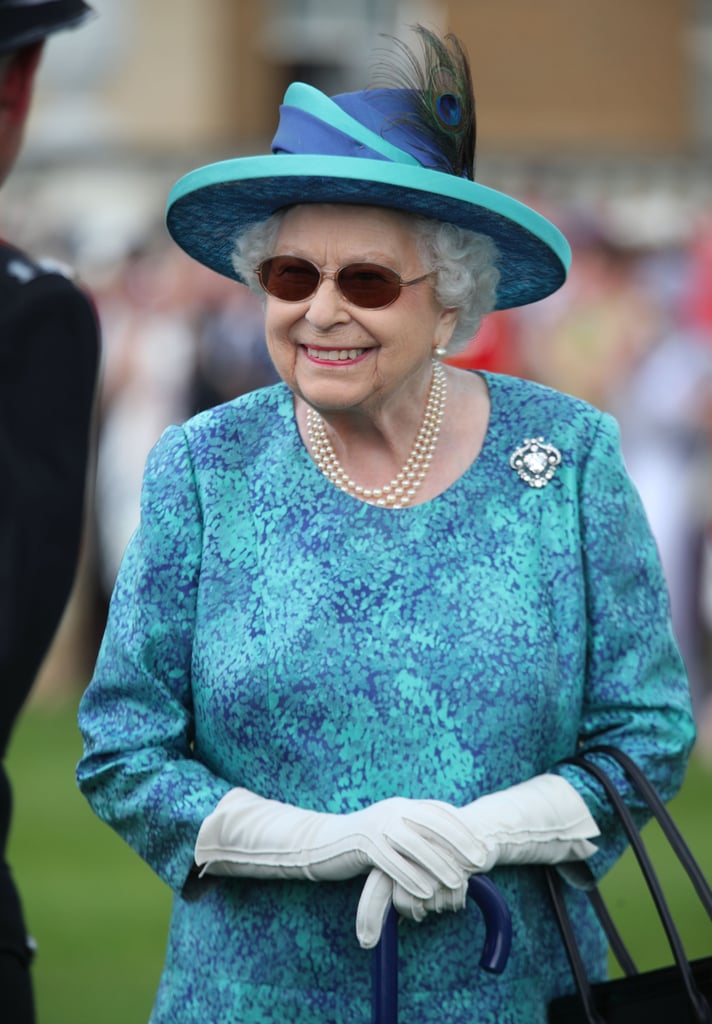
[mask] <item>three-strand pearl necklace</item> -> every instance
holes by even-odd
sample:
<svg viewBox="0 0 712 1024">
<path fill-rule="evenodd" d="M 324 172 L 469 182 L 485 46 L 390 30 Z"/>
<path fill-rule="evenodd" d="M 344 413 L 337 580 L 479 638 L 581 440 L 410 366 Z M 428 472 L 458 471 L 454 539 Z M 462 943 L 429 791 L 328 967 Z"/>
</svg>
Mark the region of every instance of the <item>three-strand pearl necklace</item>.
<svg viewBox="0 0 712 1024">
<path fill-rule="evenodd" d="M 330 482 L 343 491 L 369 504 L 393 508 L 401 508 L 410 504 L 426 477 L 437 443 L 444 416 L 447 388 L 446 373 L 441 363 L 434 363 L 429 392 L 422 422 L 409 456 L 403 467 L 390 482 L 380 487 L 365 487 L 356 483 L 340 464 L 328 435 L 322 418 L 310 405 L 307 410 L 307 434 L 312 455 L 317 466 Z"/>
</svg>

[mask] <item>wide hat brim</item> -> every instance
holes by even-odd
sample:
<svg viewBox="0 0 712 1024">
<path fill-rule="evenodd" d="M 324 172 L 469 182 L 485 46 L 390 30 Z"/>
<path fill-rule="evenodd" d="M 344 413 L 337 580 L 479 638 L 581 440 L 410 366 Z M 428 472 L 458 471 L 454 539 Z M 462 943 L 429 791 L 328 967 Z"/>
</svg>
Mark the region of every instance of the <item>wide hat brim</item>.
<svg viewBox="0 0 712 1024">
<path fill-rule="evenodd" d="M 177 244 L 196 260 L 227 277 L 240 280 L 231 262 L 236 238 L 252 225 L 264 220 L 278 210 L 298 204 L 335 203 L 392 208 L 445 221 L 490 237 L 498 248 L 500 277 L 495 308 L 504 309 L 538 301 L 558 289 L 566 278 L 571 256 L 567 240 L 549 220 L 511 197 L 470 180 L 426 168 L 381 160 L 352 157 L 279 153 L 224 161 L 201 167 L 180 179 L 172 188 L 167 205 L 167 228 Z"/>
</svg>

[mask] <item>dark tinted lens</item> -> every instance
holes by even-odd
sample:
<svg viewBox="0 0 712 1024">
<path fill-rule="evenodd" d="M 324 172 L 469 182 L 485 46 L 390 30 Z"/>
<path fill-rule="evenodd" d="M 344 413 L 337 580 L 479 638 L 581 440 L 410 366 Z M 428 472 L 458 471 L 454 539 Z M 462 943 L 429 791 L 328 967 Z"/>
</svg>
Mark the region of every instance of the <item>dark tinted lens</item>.
<svg viewBox="0 0 712 1024">
<path fill-rule="evenodd" d="M 273 296 L 286 301 L 303 301 L 312 295 L 318 286 L 320 275 L 318 268 L 305 259 L 287 256 L 277 256 L 264 261 L 259 268 L 259 275 L 263 288 Z"/>
<path fill-rule="evenodd" d="M 339 270 L 338 279 L 339 289 L 348 301 L 362 308 L 377 309 L 389 305 L 398 298 L 400 291 L 400 278 L 396 272 L 376 264 L 356 263 Z"/>
</svg>

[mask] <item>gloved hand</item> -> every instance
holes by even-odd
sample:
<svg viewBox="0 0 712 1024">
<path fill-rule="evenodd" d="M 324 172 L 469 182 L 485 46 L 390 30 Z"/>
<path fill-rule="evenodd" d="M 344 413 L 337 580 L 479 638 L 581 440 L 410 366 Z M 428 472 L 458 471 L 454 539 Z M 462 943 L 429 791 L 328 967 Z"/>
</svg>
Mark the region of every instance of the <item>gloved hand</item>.
<svg viewBox="0 0 712 1024">
<path fill-rule="evenodd" d="M 228 792 L 201 826 L 195 848 L 195 861 L 207 874 L 263 878 L 305 878 L 316 881 L 348 879 L 376 867 L 411 898 L 428 902 L 440 889 L 460 891 L 470 874 L 484 865 L 487 855 L 486 846 L 475 838 L 449 805 L 437 801 L 391 798 L 355 812 L 339 815 L 312 811 L 267 799 L 239 787 Z"/>
<path fill-rule="evenodd" d="M 551 864 L 584 859 L 597 850 L 589 839 L 598 835 L 599 831 L 582 797 L 564 778 L 554 774 L 544 774 L 498 792 L 486 795 L 461 808 L 452 810 L 485 847 L 486 855 L 482 864 L 474 867 L 471 873 L 488 871 L 498 864 Z M 462 909 L 466 902 L 466 886 L 435 889 L 432 895 L 424 899 L 402 889 L 397 881 L 374 869 L 364 885 L 357 913 L 357 936 L 363 948 L 372 948 L 378 941 L 391 902 L 401 914 L 418 922 L 428 913 Z M 463 851 L 459 851 L 459 863 L 464 863 Z"/>
<path fill-rule="evenodd" d="M 430 913 L 456 912 L 464 908 L 467 901 L 468 874 L 464 874 L 461 884 L 455 888 L 437 887 L 432 896 L 426 899 L 415 897 L 378 868 L 374 868 L 368 875 L 358 905 L 356 921 L 356 932 L 359 943 L 365 949 L 373 948 L 379 941 L 387 913 L 392 904 L 401 916 L 420 922 Z"/>
</svg>

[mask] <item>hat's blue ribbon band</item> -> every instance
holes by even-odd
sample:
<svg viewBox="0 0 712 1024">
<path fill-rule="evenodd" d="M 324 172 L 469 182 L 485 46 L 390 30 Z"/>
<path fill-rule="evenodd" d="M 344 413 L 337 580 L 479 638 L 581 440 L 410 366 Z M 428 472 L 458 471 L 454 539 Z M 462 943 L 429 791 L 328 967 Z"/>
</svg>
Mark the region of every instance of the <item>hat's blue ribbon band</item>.
<svg viewBox="0 0 712 1024">
<path fill-rule="evenodd" d="M 315 154 L 376 159 L 395 163 L 393 158 L 368 146 L 362 141 L 347 134 L 306 112 L 293 107 L 282 105 L 280 109 L 280 122 L 271 147 L 273 153 L 305 154 L 311 152 Z M 406 153 L 402 153 L 402 163 L 418 163 Z"/>
</svg>

